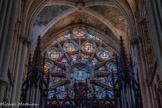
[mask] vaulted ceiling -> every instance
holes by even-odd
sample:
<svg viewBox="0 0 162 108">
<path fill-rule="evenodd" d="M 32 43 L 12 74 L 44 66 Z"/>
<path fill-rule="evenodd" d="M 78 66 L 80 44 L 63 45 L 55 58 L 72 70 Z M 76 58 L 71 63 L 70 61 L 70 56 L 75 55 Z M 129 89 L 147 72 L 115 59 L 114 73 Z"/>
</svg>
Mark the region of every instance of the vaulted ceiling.
<svg viewBox="0 0 162 108">
<path fill-rule="evenodd" d="M 125 41 L 126 48 L 129 49 L 129 44 L 128 39 L 129 41 L 128 35 L 129 35 L 127 22 L 124 16 L 121 12 L 113 3 L 108 0 L 67 0 L 65 3 L 64 0 L 60 0 L 61 1 L 57 2 L 58 0 L 52 0 L 48 2 L 48 3 L 40 12 L 36 18 L 32 31 L 32 45 L 34 46 L 36 42 L 37 37 L 40 35 L 43 37 L 47 37 L 52 35 L 54 33 L 70 25 L 79 24 L 84 24 L 93 28 L 100 31 L 101 32 L 115 37 L 119 39 L 119 36 L 123 36 Z M 34 48 L 30 50 L 34 50 Z"/>
</svg>

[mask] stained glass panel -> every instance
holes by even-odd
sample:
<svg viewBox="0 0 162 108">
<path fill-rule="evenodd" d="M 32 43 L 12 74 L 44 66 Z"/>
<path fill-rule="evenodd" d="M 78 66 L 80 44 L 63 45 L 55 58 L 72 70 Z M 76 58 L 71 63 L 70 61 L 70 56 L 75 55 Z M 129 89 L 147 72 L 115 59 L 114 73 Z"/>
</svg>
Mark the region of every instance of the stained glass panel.
<svg viewBox="0 0 162 108">
<path fill-rule="evenodd" d="M 78 81 L 85 81 L 88 76 L 86 72 L 82 70 L 78 70 L 74 71 L 72 74 L 71 72 L 71 77 L 75 77 L 73 78 L 76 79 Z"/>
<path fill-rule="evenodd" d="M 91 53 L 95 52 L 95 45 L 92 43 L 86 43 L 86 44 L 82 46 L 82 51 L 86 52 Z"/>
<path fill-rule="evenodd" d="M 102 66 L 98 68 L 97 71 L 98 72 L 106 72 L 106 70 L 105 66 Z"/>
<path fill-rule="evenodd" d="M 61 57 L 62 55 L 61 51 L 51 50 L 50 50 L 48 54 L 49 58 L 52 58 L 50 59 L 55 60 Z"/>
<path fill-rule="evenodd" d="M 64 79 L 63 77 L 53 77 L 53 83 L 56 83 Z"/>
<path fill-rule="evenodd" d="M 65 104 L 70 104 L 70 102 L 68 101 L 66 101 Z"/>
<path fill-rule="evenodd" d="M 85 54 L 81 54 L 81 57 L 82 61 L 88 61 L 89 57 L 89 55 Z"/>
<path fill-rule="evenodd" d="M 85 34 L 87 34 L 83 31 L 75 31 L 73 32 L 74 38 L 85 38 Z"/>
<path fill-rule="evenodd" d="M 44 68 L 44 72 L 47 72 L 51 70 L 52 66 L 52 64 L 48 62 L 46 62 Z"/>
<path fill-rule="evenodd" d="M 98 63 L 100 62 L 94 57 L 91 62 L 91 66 L 92 64 L 93 66 L 97 64 Z"/>
<path fill-rule="evenodd" d="M 111 55 L 111 52 L 110 52 L 106 50 L 107 51 L 101 51 L 97 53 L 97 56 L 101 58 L 103 60 L 105 60 L 110 59 Z"/>
<path fill-rule="evenodd" d="M 98 77 L 97 80 L 103 83 L 107 84 L 108 83 L 108 79 L 105 77 Z"/>
<path fill-rule="evenodd" d="M 69 65 L 68 60 L 66 58 L 62 58 L 61 63 L 62 63 L 67 66 Z"/>
<path fill-rule="evenodd" d="M 71 34 L 67 34 L 69 35 L 62 36 L 57 39 L 57 42 L 62 42 L 60 41 L 71 39 Z"/>
<path fill-rule="evenodd" d="M 90 39 L 95 40 L 96 38 L 97 37 L 91 34 L 89 34 L 88 37 Z"/>
<path fill-rule="evenodd" d="M 49 92 L 48 90 L 48 99 L 52 99 L 55 93 L 55 91 L 54 90 L 50 90 Z M 59 100 L 61 97 L 61 95 L 57 92 L 56 91 L 56 96 Z"/>
<path fill-rule="evenodd" d="M 56 66 L 56 64 L 53 69 L 53 72 L 64 72 L 64 68 L 63 70 L 60 66 Z"/>
<path fill-rule="evenodd" d="M 70 56 L 72 60 L 73 62 L 74 60 L 74 62 L 78 60 L 78 54 L 72 54 L 74 55 L 70 55 Z"/>
<path fill-rule="evenodd" d="M 100 99 L 102 99 L 106 97 L 106 93 L 108 95 L 110 99 L 113 99 L 113 92 L 109 91 L 105 92 L 107 91 L 103 91 L 99 96 Z"/>
<path fill-rule="evenodd" d="M 72 43 L 66 43 L 64 50 L 67 52 L 76 52 L 78 49 L 78 47 Z"/>
<path fill-rule="evenodd" d="M 117 68 L 116 64 L 115 64 L 111 62 L 112 63 L 110 63 L 107 65 L 109 70 L 107 71 L 112 72 L 112 68 L 113 70 L 113 72 L 117 72 Z"/>
<path fill-rule="evenodd" d="M 112 78 L 110 78 L 109 85 L 111 87 L 113 87 L 113 82 Z M 118 78 L 116 77 L 114 77 L 114 85 L 115 83 L 116 82 Z M 116 85 L 116 87 L 117 87 L 117 86 Z"/>
</svg>

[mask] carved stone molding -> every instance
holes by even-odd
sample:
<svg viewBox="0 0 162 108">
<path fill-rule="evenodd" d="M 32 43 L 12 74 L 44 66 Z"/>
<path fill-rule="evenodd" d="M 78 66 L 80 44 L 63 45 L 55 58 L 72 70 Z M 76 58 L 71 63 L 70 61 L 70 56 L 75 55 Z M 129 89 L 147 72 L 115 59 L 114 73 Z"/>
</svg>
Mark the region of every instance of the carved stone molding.
<svg viewBox="0 0 162 108">
<path fill-rule="evenodd" d="M 142 42 L 142 40 L 141 36 L 138 36 L 132 39 L 131 40 L 130 42 L 132 46 L 138 45 L 138 44 Z"/>
<path fill-rule="evenodd" d="M 27 37 L 25 37 L 22 35 L 18 35 L 18 37 L 17 37 L 19 40 L 23 42 L 23 44 L 27 44 L 25 45 L 29 46 L 31 42 L 30 41 Z"/>
</svg>

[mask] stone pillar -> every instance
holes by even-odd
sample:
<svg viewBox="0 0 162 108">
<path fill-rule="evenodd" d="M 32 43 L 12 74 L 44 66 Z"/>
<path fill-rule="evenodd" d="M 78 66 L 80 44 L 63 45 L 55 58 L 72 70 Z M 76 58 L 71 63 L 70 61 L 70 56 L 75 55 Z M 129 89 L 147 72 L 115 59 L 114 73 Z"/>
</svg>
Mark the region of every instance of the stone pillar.
<svg viewBox="0 0 162 108">
<path fill-rule="evenodd" d="M 11 101 L 13 104 L 15 100 L 15 98 L 17 98 L 16 94 L 17 82 L 18 84 L 19 77 L 18 77 L 21 60 L 22 49 L 23 39 L 24 38 L 20 38 L 19 40 L 17 54 L 16 60 L 15 65 L 16 63 L 15 68 L 15 70 L 13 70 L 14 76 L 14 84 L 12 92 L 12 96 Z M 15 96 L 16 96 L 16 97 L 15 97 Z"/>
<path fill-rule="evenodd" d="M 4 22 L 6 21 L 4 21 L 6 17 L 5 16 L 7 11 L 5 10 L 7 10 L 7 6 L 8 0 L 2 1 L 4 0 L 1 0 L 0 14 L 0 42 L 3 35 L 2 36 L 2 32 L 4 28 Z"/>
<path fill-rule="evenodd" d="M 17 78 L 18 78 L 17 82 L 17 86 L 16 93 L 15 101 L 17 104 L 20 100 L 22 86 L 23 80 L 23 76 L 25 68 L 25 62 L 27 54 L 27 49 L 29 42 L 26 40 L 25 40 L 22 46 L 21 57 L 20 65 L 19 72 Z"/>
<path fill-rule="evenodd" d="M 143 58 L 143 54 L 141 53 L 144 52 L 140 50 L 142 50 L 141 47 L 142 47 L 141 44 L 141 40 L 139 37 L 138 39 L 134 39 L 132 42 L 133 48 L 133 53 L 137 54 L 136 55 L 136 58 L 138 70 L 138 72 L 140 83 L 141 92 L 142 96 L 143 108 L 152 108 L 151 100 L 150 100 L 148 84 L 146 80 L 147 75 L 145 71 L 146 71 L 144 64 Z"/>
<path fill-rule="evenodd" d="M 11 7 L 6 7 L 9 9 L 7 13 L 10 11 L 11 11 L 10 15 L 3 17 L 6 19 L 8 16 L 9 18 L 7 22 L 4 23 L 7 23 L 8 21 L 9 26 L 8 26 L 7 30 L 2 30 L 8 33 L 5 36 L 6 40 L 3 41 L 5 41 L 5 45 L 4 49 L 0 49 L 4 52 L 0 54 L 3 54 L 1 55 L 0 56 L 2 59 L 0 60 L 1 62 L 0 61 L 1 65 L 0 70 L 1 74 L 0 72 L 1 76 L 0 74 L 2 80 L 7 83 L 7 79 L 8 71 L 9 61 L 11 52 L 11 48 L 14 34 L 14 30 L 16 19 L 16 15 L 18 4 L 18 0 L 14 0 L 14 1 L 15 2 L 12 2 L 13 0 L 9 2 L 12 3 Z M 0 102 L 2 102 L 4 97 L 5 90 L 5 86 L 7 85 L 2 84 L 1 82 L 0 85 Z M 0 23 L 0 30 L 4 29 L 2 25 L 2 23 Z M 4 37 L 4 35 L 0 34 L 1 37 Z M 3 2 L 7 1 L 6 2 L 9 0 L 3 0 Z M 4 10 L 3 12 L 5 12 Z"/>
<path fill-rule="evenodd" d="M 162 67 L 161 69 L 162 63 L 162 54 L 161 47 L 159 42 L 160 42 L 162 38 L 161 39 L 162 30 L 161 32 L 161 27 L 155 25 L 158 25 L 156 21 L 157 21 L 156 18 L 157 17 L 155 12 L 157 11 L 152 8 L 154 8 L 157 6 L 153 7 L 154 4 L 152 3 L 155 1 L 150 0 L 146 0 L 146 6 L 148 13 L 149 22 L 149 26 L 150 30 L 149 30 L 150 32 L 148 33 L 152 34 L 149 36 L 151 36 L 150 38 L 152 41 L 154 49 L 155 55 L 156 60 L 157 58 L 158 70 L 157 68 L 159 76 L 161 81 L 159 81 L 159 82 L 162 88 Z M 159 0 L 158 0 L 158 4 L 159 2 Z M 162 11 L 160 10 L 159 10 L 160 12 Z"/>
<path fill-rule="evenodd" d="M 13 8 L 12 4 L 13 0 L 10 2 L 8 2 L 7 7 L 8 8 L 4 11 L 6 11 L 2 20 L 3 21 L 2 24 L 2 29 L 0 30 L 2 30 L 0 35 L 2 36 L 0 42 L 0 63 L 3 63 L 3 57 L 5 54 L 5 47 L 8 40 L 7 41 L 8 37 L 8 32 L 9 34 L 8 29 L 10 26 L 9 24 L 11 20 L 10 18 L 12 17 L 11 11 L 12 13 L 12 6 Z M 14 25 L 13 28 L 11 29 L 14 29 Z M 1 64 L 0 67 L 2 66 Z"/>
</svg>

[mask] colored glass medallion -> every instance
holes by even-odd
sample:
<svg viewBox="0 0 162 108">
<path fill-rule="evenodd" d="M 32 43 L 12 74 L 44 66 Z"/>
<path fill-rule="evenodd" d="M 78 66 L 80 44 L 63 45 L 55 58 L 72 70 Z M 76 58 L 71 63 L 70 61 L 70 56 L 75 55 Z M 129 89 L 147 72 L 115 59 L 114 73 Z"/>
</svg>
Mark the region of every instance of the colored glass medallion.
<svg viewBox="0 0 162 108">
<path fill-rule="evenodd" d="M 66 43 L 64 50 L 67 52 L 74 52 L 78 50 L 78 47 L 75 47 L 77 46 L 72 43 Z"/>
<path fill-rule="evenodd" d="M 117 72 L 117 68 L 116 64 L 115 64 L 111 62 L 112 63 L 110 63 L 106 66 L 108 66 L 108 71 L 111 72 L 112 72 L 113 69 L 113 72 Z"/>
<path fill-rule="evenodd" d="M 86 43 L 84 46 L 83 44 L 82 51 L 86 52 L 91 53 L 95 52 L 95 45 L 92 43 Z"/>
<path fill-rule="evenodd" d="M 62 55 L 61 51 L 51 50 L 50 50 L 48 54 L 49 54 L 49 58 L 52 58 L 50 59 L 55 60 L 61 57 Z"/>
<path fill-rule="evenodd" d="M 106 50 L 107 51 L 101 51 L 97 53 L 97 56 L 101 58 L 103 60 L 105 60 L 110 59 L 111 55 L 111 52 L 110 52 Z"/>
<path fill-rule="evenodd" d="M 67 34 L 69 35 L 62 36 L 57 39 L 57 42 L 62 42 L 60 41 L 71 39 L 71 34 Z"/>
<path fill-rule="evenodd" d="M 85 38 L 85 32 L 83 31 L 75 31 L 73 32 L 74 38 Z"/>
<path fill-rule="evenodd" d="M 77 71 L 75 71 L 74 74 L 74 78 L 78 81 L 86 81 L 84 80 L 88 77 L 87 76 L 86 72 L 79 70 Z"/>
</svg>

